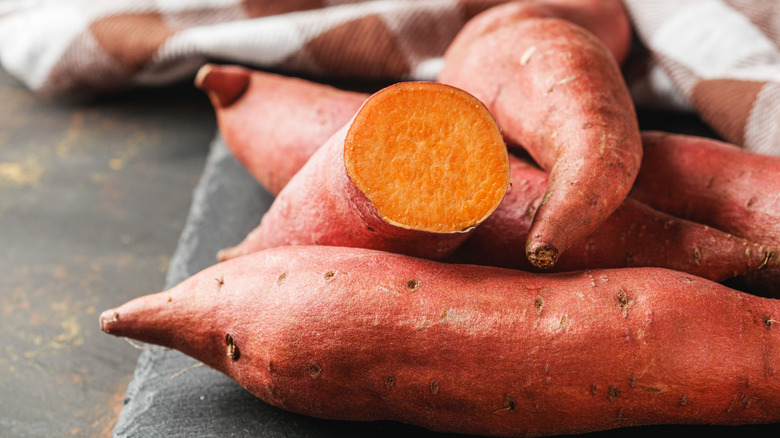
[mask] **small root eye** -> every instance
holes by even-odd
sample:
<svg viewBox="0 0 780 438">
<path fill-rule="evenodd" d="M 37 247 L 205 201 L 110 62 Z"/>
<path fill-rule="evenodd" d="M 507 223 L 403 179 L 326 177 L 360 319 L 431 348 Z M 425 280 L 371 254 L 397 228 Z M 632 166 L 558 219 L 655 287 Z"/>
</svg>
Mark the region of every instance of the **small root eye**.
<svg viewBox="0 0 780 438">
<path fill-rule="evenodd" d="M 329 282 L 334 279 L 336 275 L 336 271 L 331 270 L 331 271 L 326 272 L 325 276 L 324 277 L 326 282 Z"/>
<path fill-rule="evenodd" d="M 227 347 L 227 355 L 234 361 L 239 359 L 240 355 L 239 349 L 234 342 L 232 336 L 228 333 L 226 336 L 225 340 Z"/>
</svg>

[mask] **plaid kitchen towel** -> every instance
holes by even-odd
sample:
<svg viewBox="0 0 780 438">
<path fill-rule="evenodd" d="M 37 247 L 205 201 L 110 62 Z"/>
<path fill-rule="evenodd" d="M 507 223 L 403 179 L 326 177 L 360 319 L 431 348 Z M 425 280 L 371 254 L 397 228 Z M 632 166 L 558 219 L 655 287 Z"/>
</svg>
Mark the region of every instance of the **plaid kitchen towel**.
<svg viewBox="0 0 780 438">
<path fill-rule="evenodd" d="M 131 85 L 157 85 L 189 77 L 206 61 L 221 61 L 329 77 L 388 80 L 405 79 L 435 79 L 442 53 L 466 20 L 485 8 L 503 2 L 499 0 L 405 0 L 375 1 L 339 0 L 55 0 L 16 2 L 17 6 L 0 7 L 0 60 L 4 68 L 21 79 L 31 88 L 43 94 L 53 94 L 98 91 Z"/>
<path fill-rule="evenodd" d="M 138 85 L 153 86 L 190 78 L 205 61 L 235 63 L 297 74 L 304 74 L 332 78 L 356 78 L 378 80 L 435 80 L 444 50 L 467 20 L 484 9 L 508 0 L 56 0 L 0 0 L 0 65 L 40 94 L 92 93 Z M 641 41 L 649 53 L 640 76 L 627 76 L 638 105 L 652 104 L 695 110 L 722 138 L 757 152 L 780 155 L 780 0 L 623 0 Z"/>
<path fill-rule="evenodd" d="M 624 0 L 637 33 L 651 55 L 651 65 L 643 79 L 650 94 L 672 103 L 690 106 L 714 131 L 730 142 L 760 153 L 780 155 L 780 1 L 769 0 Z"/>
</svg>

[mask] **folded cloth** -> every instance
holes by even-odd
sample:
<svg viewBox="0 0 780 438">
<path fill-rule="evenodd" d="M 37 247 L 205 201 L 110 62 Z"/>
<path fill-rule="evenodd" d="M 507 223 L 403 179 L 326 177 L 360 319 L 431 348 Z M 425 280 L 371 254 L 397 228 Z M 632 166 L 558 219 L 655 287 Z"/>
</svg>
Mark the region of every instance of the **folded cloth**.
<svg viewBox="0 0 780 438">
<path fill-rule="evenodd" d="M 191 78 L 206 61 L 236 63 L 284 72 L 329 78 L 355 78 L 373 80 L 435 80 L 443 52 L 466 21 L 481 11 L 509 0 L 116 0 L 108 2 L 95 0 L 8 0 L 0 5 L 0 64 L 34 90 L 42 94 L 91 93 L 140 85 L 153 86 Z M 627 76 L 637 104 L 692 109 L 724 139 L 760 153 L 780 155 L 780 83 L 780 17 L 779 0 L 623 0 L 649 59 L 639 59 L 646 66 L 638 76 Z"/>
<path fill-rule="evenodd" d="M 644 77 L 652 95 L 665 96 L 667 100 L 692 107 L 713 130 L 725 139 L 755 152 L 780 155 L 780 33 L 780 2 L 775 0 L 623 0 L 639 37 L 651 54 L 653 66 Z M 669 100 L 670 84 L 674 92 Z"/>
<path fill-rule="evenodd" d="M 158 85 L 190 77 L 203 62 L 219 60 L 284 71 L 329 77 L 386 80 L 435 79 L 442 54 L 467 19 L 490 6 L 504 2 L 500 0 L 405 0 L 385 1 L 314 0 L 129 0 L 98 1 L 57 0 L 19 3 L 17 8 L 0 8 L 0 63 L 33 89 L 44 94 L 93 92 L 137 85 Z"/>
</svg>

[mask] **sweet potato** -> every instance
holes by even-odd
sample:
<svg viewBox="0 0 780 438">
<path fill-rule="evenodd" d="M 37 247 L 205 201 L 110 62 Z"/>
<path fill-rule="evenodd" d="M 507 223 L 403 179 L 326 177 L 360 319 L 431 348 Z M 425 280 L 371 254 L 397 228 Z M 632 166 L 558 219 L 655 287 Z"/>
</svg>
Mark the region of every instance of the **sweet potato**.
<svg viewBox="0 0 780 438">
<path fill-rule="evenodd" d="M 702 223 L 757 242 L 780 244 L 780 157 L 761 155 L 718 140 L 703 137 L 654 131 L 646 131 L 641 133 L 645 159 L 631 194 L 635 198 L 668 213 Z"/>
<path fill-rule="evenodd" d="M 642 132 L 645 161 L 630 195 L 670 214 L 696 221 L 754 241 L 780 246 L 780 157 L 768 156 L 751 152 L 725 142 L 703 137 L 654 131 Z M 774 262 L 766 269 L 746 276 L 733 286 L 750 291 L 759 290 L 772 296 L 780 296 L 780 270 Z"/>
<path fill-rule="evenodd" d="M 635 109 L 617 63 L 602 42 L 585 29 L 569 21 L 555 18 L 522 18 L 506 21 L 471 40 L 470 26 L 491 26 L 481 23 L 482 18 L 491 19 L 492 15 L 479 15 L 468 23 L 446 51 L 439 81 L 461 88 L 473 94 L 488 106 L 502 130 L 507 142 L 525 148 L 539 165 L 550 173 L 546 194 L 533 220 L 526 245 L 526 255 L 536 267 L 552 267 L 563 251 L 595 230 L 621 203 L 629 191 L 640 166 L 642 151 Z"/>
<path fill-rule="evenodd" d="M 478 20 L 474 20 L 461 30 L 458 39 L 471 41 L 502 26 L 531 18 L 559 18 L 576 24 L 586 29 L 599 39 L 614 57 L 618 64 L 622 64 L 627 58 L 631 49 L 632 37 L 632 29 L 629 16 L 621 0 L 522 0 L 501 3 L 482 12 Z"/>
<path fill-rule="evenodd" d="M 392 85 L 372 95 L 349 123 L 326 142 L 280 192 L 258 226 L 237 246 L 220 252 L 218 258 L 222 260 L 262 249 L 279 246 L 315 244 L 372 248 L 435 259 L 445 257 L 467 238 L 471 231 L 497 208 L 509 185 L 508 153 L 499 129 L 487 109 L 474 97 L 456 88 L 432 82 L 407 82 Z"/>
<path fill-rule="evenodd" d="M 780 422 L 780 301 L 751 296 L 691 275 L 655 268 L 630 268 L 563 274 L 535 274 L 498 268 L 448 264 L 365 249 L 330 247 L 284 247 L 257 253 L 212 266 L 170 290 L 142 297 L 100 314 L 100 327 L 107 333 L 177 349 L 226 374 L 264 401 L 291 411 L 322 418 L 346 420 L 397 420 L 437 431 L 508 436 L 567 434 L 647 424 L 728 424 Z"/>
<path fill-rule="evenodd" d="M 298 78 L 283 76 L 233 65 L 206 64 L 199 70 L 194 84 L 207 93 L 215 110 L 219 129 L 227 146 L 238 162 L 248 170 L 269 193 L 276 195 L 289 180 L 306 162 L 321 145 L 353 116 L 367 98 L 367 94 L 344 90 Z"/>
<path fill-rule="evenodd" d="M 553 271 L 568 271 L 596 268 L 615 268 L 637 266 L 663 267 L 689 273 L 718 282 L 764 269 L 778 269 L 777 246 L 771 247 L 746 240 L 707 226 L 671 216 L 628 197 L 609 218 L 590 235 L 574 244 L 559 260 Z M 527 162 L 510 155 L 510 189 L 497 209 L 456 251 L 447 261 L 463 262 L 527 270 L 534 270 L 522 253 L 534 213 L 543 199 L 548 175 Z"/>
<path fill-rule="evenodd" d="M 628 198 L 606 222 L 590 235 L 572 246 L 552 271 L 564 271 L 591 268 L 613 268 L 631 266 L 657 266 L 688 272 L 717 282 L 759 269 L 772 270 L 780 258 L 774 256 L 774 250 L 722 232 L 667 215 Z M 275 90 L 267 90 L 259 85 L 245 92 L 241 97 L 247 102 L 240 106 L 215 107 L 226 132 L 230 129 L 263 129 L 257 133 L 264 141 L 245 143 L 238 148 L 232 147 L 239 155 L 256 153 L 252 149 L 266 148 L 268 155 L 280 150 L 300 158 L 301 166 L 317 148 L 313 146 L 348 122 L 356 110 L 354 96 L 364 100 L 368 96 L 323 86 L 300 79 L 291 79 L 240 68 L 214 66 L 202 69 L 201 76 L 211 78 L 211 87 L 217 94 L 225 93 L 239 80 L 229 80 L 225 75 L 233 71 L 243 78 L 253 75 L 257 84 L 277 85 L 292 97 L 281 98 L 272 105 L 262 98 L 272 96 Z M 456 252 L 450 260 L 464 262 L 530 270 L 535 269 L 524 256 L 524 245 L 533 215 L 542 199 L 547 182 L 547 174 L 511 156 L 510 182 L 513 187 L 497 209 Z M 298 170 L 290 166 L 269 168 L 269 160 L 245 160 L 244 164 L 251 173 L 257 175 L 272 171 L 286 182 Z M 306 137 L 299 134 L 286 136 L 279 133 L 288 129 L 280 120 L 272 125 L 266 123 L 267 118 L 259 116 L 272 111 L 277 119 L 296 121 L 297 131 L 314 133 Z M 300 98 L 313 93 L 329 103 L 328 116 L 322 117 L 323 109 Z M 257 111 L 258 122 L 248 120 L 251 111 Z M 224 83 L 215 83 L 213 78 L 224 78 Z M 235 125 L 253 123 L 254 127 Z"/>
</svg>

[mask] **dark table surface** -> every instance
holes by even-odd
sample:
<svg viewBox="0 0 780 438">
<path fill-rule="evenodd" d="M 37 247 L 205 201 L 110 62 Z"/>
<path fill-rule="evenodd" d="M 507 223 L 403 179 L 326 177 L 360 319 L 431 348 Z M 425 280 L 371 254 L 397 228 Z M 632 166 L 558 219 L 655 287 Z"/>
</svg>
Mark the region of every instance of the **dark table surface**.
<svg viewBox="0 0 780 438">
<path fill-rule="evenodd" d="M 0 339 L 0 437 L 109 436 L 123 403 L 126 387 L 132 376 L 140 351 L 99 331 L 98 313 L 142 294 L 162 289 L 168 264 L 179 238 L 216 126 L 213 111 L 205 95 L 188 83 L 162 89 L 133 91 L 79 102 L 50 101 L 36 96 L 8 74 L 0 70 Z"/>
</svg>

